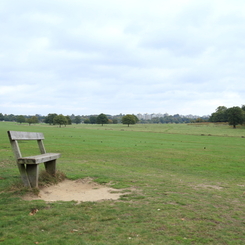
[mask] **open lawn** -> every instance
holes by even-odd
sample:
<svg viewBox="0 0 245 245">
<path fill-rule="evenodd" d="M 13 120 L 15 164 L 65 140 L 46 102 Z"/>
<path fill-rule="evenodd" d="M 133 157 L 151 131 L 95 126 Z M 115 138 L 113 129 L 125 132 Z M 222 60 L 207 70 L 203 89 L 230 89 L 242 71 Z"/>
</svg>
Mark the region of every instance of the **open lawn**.
<svg viewBox="0 0 245 245">
<path fill-rule="evenodd" d="M 61 128 L 42 124 L 29 126 L 0 121 L 0 244 L 52 244 L 117 245 L 184 244 L 245 244 L 245 127 L 234 129 L 226 125 L 218 124 L 168 124 L 160 125 L 139 124 L 128 127 L 124 125 L 73 125 Z M 58 169 L 64 172 L 70 180 L 89 177 L 102 184 L 111 182 L 114 188 L 132 188 L 136 190 L 124 195 L 117 201 L 83 202 L 79 204 L 73 201 L 48 203 L 41 201 L 25 201 L 20 198 L 26 191 L 15 186 L 19 183 L 19 175 L 7 135 L 7 130 L 43 132 L 46 138 L 44 142 L 48 152 L 58 152 L 63 155 L 58 161 Z M 19 144 L 26 155 L 33 154 L 37 147 L 30 142 Z M 33 216 L 29 215 L 31 208 L 38 208 L 39 212 Z"/>
</svg>

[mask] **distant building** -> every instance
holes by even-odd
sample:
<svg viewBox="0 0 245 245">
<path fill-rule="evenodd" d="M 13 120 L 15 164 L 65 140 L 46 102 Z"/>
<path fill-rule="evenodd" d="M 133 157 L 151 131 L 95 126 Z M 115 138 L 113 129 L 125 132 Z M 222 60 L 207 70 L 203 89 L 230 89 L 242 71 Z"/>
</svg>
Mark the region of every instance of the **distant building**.
<svg viewBox="0 0 245 245">
<path fill-rule="evenodd" d="M 159 118 L 163 117 L 163 114 L 159 113 L 155 114 L 154 112 L 152 115 L 151 113 L 151 118 Z"/>
<path fill-rule="evenodd" d="M 144 119 L 142 113 L 141 115 L 140 113 L 136 115 L 139 120 Z"/>
<path fill-rule="evenodd" d="M 144 114 L 139 113 L 136 115 L 139 120 L 150 120 L 154 118 L 162 118 L 170 116 L 168 113 L 163 114 L 161 113 L 154 113 L 150 114 L 146 113 Z M 176 114 L 172 117 L 177 117 L 186 118 L 195 119 L 201 116 L 193 115 L 182 115 Z"/>
</svg>

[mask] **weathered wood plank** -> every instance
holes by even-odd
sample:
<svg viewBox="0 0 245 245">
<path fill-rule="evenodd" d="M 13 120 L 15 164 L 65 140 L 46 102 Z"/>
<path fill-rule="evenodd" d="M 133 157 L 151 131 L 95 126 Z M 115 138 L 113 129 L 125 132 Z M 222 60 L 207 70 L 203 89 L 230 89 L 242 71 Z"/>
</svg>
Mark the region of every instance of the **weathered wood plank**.
<svg viewBox="0 0 245 245">
<path fill-rule="evenodd" d="M 9 138 L 12 140 L 43 140 L 44 138 L 44 137 L 43 133 L 37 132 L 30 132 L 14 131 L 8 131 Z"/>
<path fill-rule="evenodd" d="M 34 156 L 22 157 L 17 159 L 19 160 L 17 160 L 18 164 L 37 164 L 46 162 L 54 160 L 59 158 L 62 155 L 59 153 L 45 153 L 47 154 L 43 154 Z"/>
<path fill-rule="evenodd" d="M 26 165 L 26 170 L 29 181 L 32 188 L 37 188 L 38 186 L 39 169 L 39 165 L 38 164 L 36 165 L 32 165 L 28 164 L 30 165 Z"/>
<path fill-rule="evenodd" d="M 45 154 L 46 152 L 44 145 L 42 140 L 37 140 L 37 141 L 40 151 L 41 154 Z"/>
<path fill-rule="evenodd" d="M 21 156 L 22 158 L 22 155 L 17 141 L 15 140 L 11 140 L 10 138 L 10 143 L 12 147 L 12 149 L 14 153 L 16 159 L 20 158 Z"/>
<path fill-rule="evenodd" d="M 48 172 L 49 174 L 54 176 L 56 173 L 56 158 L 55 160 L 49 161 L 48 162 L 44 163 L 47 174 Z"/>
<path fill-rule="evenodd" d="M 21 177 L 22 180 L 25 187 L 31 188 L 31 185 L 29 180 L 28 175 L 26 171 L 26 168 L 24 164 L 17 164 Z"/>
</svg>

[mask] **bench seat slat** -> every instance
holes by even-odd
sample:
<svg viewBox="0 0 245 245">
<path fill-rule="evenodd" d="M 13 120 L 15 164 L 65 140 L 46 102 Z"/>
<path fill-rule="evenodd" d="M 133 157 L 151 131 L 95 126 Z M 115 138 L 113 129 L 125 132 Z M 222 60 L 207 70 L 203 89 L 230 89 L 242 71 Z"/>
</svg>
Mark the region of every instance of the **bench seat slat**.
<svg viewBox="0 0 245 245">
<path fill-rule="evenodd" d="M 19 163 L 17 164 L 37 164 L 46 162 L 54 160 L 59 158 L 62 155 L 59 153 L 46 153 L 44 154 L 39 155 L 24 157 L 18 158 L 17 162 Z"/>
</svg>

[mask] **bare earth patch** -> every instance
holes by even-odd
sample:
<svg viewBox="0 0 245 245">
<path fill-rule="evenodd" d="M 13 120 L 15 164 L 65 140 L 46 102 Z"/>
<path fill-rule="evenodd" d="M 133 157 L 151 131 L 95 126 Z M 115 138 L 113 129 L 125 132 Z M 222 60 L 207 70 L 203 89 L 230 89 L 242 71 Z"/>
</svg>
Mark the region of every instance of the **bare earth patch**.
<svg viewBox="0 0 245 245">
<path fill-rule="evenodd" d="M 200 188 L 208 188 L 212 189 L 221 190 L 224 188 L 220 186 L 212 185 L 200 184 L 195 187 Z"/>
<path fill-rule="evenodd" d="M 106 186 L 100 185 L 94 182 L 89 178 L 84 179 L 79 179 L 74 181 L 72 180 L 65 180 L 56 185 L 51 186 L 42 188 L 37 196 L 33 194 L 29 194 L 23 197 L 24 200 L 42 200 L 51 202 L 56 201 L 71 201 L 73 200 L 79 202 L 89 201 L 110 200 L 117 200 L 122 195 L 121 190 L 111 188 Z"/>
</svg>

